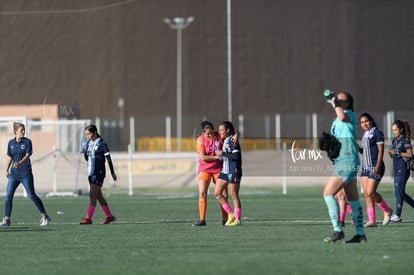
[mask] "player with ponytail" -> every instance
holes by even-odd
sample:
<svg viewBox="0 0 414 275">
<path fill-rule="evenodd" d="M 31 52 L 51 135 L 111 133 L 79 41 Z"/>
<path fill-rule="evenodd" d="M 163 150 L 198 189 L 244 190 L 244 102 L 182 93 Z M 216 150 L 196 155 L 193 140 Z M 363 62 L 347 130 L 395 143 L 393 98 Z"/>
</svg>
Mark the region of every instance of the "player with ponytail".
<svg viewBox="0 0 414 275">
<path fill-rule="evenodd" d="M 325 242 L 332 243 L 339 241 L 345 237 L 339 218 L 339 209 L 337 201 L 334 196 L 343 188 L 351 206 L 354 225 L 356 231 L 356 235 L 345 243 L 365 243 L 367 240 L 364 229 L 363 222 L 363 214 L 358 192 L 357 183 L 357 173 L 360 165 L 358 153 L 358 146 L 356 140 L 356 130 L 357 118 L 353 106 L 354 101 L 352 95 L 347 92 L 340 92 L 336 95 L 334 94 L 326 100 L 333 107 L 336 117 L 331 126 L 331 132 L 338 140 L 341 144 L 340 152 L 338 157 L 334 159 L 334 169 L 333 174 L 329 177 L 324 189 L 323 194 L 324 200 L 328 209 L 328 213 L 332 223 L 333 231 L 332 235 L 324 239 Z"/>
<path fill-rule="evenodd" d="M 395 120 L 392 125 L 392 130 L 395 137 L 393 139 L 391 144 L 388 149 L 389 156 L 393 159 L 394 175 L 394 185 L 396 202 L 395 213 L 391 218 L 391 222 L 400 222 L 403 221 L 401 217 L 403 202 L 407 203 L 414 208 L 414 201 L 405 191 L 406 184 L 409 178 L 410 174 L 410 170 L 409 165 L 410 161 L 413 156 L 412 149 L 410 142 L 411 128 L 408 121 L 402 120 Z"/>
<path fill-rule="evenodd" d="M 227 226 L 237 226 L 241 224 L 241 217 L 242 213 L 241 202 L 239 196 L 240 184 L 242 176 L 242 158 L 240 144 L 234 142 L 232 138 L 235 134 L 234 125 L 229 121 L 223 121 L 219 126 L 219 134 L 222 139 L 224 139 L 223 147 L 221 151 L 216 153 L 223 159 L 223 166 L 217 183 L 214 192 L 216 198 L 221 206 L 228 214 L 228 218 L 225 224 Z M 234 212 L 227 200 L 222 196 L 223 190 L 227 189 L 228 186 L 233 202 Z"/>
<path fill-rule="evenodd" d="M 368 216 L 368 220 L 364 227 L 377 227 L 376 218 L 376 204 L 382 209 L 384 214 L 383 225 L 389 224 L 392 213 L 392 209 L 388 205 L 386 201 L 377 191 L 378 186 L 385 172 L 385 166 L 383 161 L 384 147 L 384 136 L 381 130 L 377 126 L 372 116 L 368 113 L 364 113 L 360 115 L 360 125 L 364 132 L 361 141 L 360 153 L 362 154 L 361 177 L 361 182 L 364 192 L 366 200 L 366 207 Z"/>
<path fill-rule="evenodd" d="M 117 179 L 107 143 L 102 138 L 98 133 L 97 127 L 94 125 L 89 125 L 85 128 L 85 132 L 86 141 L 81 149 L 81 153 L 83 153 L 88 165 L 88 179 L 90 188 L 89 195 L 90 200 L 86 216 L 80 223 L 81 225 L 92 224 L 92 218 L 96 208 L 97 200 L 100 204 L 102 209 L 106 217 L 102 224 L 108 224 L 116 220 L 111 211 L 107 202 L 102 193 L 102 188 L 106 174 L 106 170 L 105 161 L 107 161 L 113 180 L 117 180 Z"/>
</svg>

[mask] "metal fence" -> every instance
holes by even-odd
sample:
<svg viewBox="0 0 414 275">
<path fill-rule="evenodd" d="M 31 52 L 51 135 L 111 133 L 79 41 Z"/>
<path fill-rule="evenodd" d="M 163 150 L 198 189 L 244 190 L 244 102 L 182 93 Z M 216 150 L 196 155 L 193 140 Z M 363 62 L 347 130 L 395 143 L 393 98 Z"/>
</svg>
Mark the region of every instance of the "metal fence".
<svg viewBox="0 0 414 275">
<path fill-rule="evenodd" d="M 279 150 L 281 141 L 290 139 L 312 141 L 317 140 L 323 131 L 329 132 L 331 124 L 334 118 L 334 113 L 292 113 L 276 114 L 258 114 L 254 115 L 246 114 L 239 114 L 233 122 L 235 126 L 240 133 L 242 138 L 249 144 L 257 143 L 261 146 L 250 146 L 247 148 L 272 148 L 273 144 Z M 156 151 L 176 151 L 176 120 L 172 117 L 132 117 L 122 128 L 117 120 L 95 120 L 101 133 L 115 151 L 127 151 L 128 144 L 132 145 L 134 151 L 150 151 L 157 147 Z M 196 137 L 201 134 L 200 121 L 207 119 L 217 126 L 221 121 L 218 116 L 213 118 L 207 117 L 188 117 L 184 116 L 182 126 L 183 132 L 182 147 L 182 151 L 194 150 L 193 144 Z M 371 113 L 375 120 L 378 126 L 384 133 L 386 139 L 392 139 L 391 123 L 396 119 L 407 119 L 414 127 L 414 112 L 410 111 L 389 111 L 381 113 Z M 358 127 L 357 137 L 362 137 L 362 129 Z M 142 146 L 142 143 L 150 144 L 149 140 L 151 140 L 151 146 Z"/>
</svg>

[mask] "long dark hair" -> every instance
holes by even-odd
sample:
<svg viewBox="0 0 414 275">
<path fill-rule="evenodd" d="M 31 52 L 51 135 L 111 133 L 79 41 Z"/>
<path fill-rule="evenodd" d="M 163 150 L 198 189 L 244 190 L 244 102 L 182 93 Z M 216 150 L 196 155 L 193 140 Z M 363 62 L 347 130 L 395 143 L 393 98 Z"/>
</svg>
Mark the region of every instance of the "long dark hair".
<svg viewBox="0 0 414 275">
<path fill-rule="evenodd" d="M 359 116 L 359 120 L 362 120 L 360 119 L 364 117 L 366 118 L 371 122 L 372 126 L 373 127 L 377 127 L 376 123 L 373 117 L 368 113 L 363 113 Z"/>
<path fill-rule="evenodd" d="M 411 129 L 409 122 L 406 120 L 395 120 L 392 125 L 398 126 L 397 127 L 401 132 L 402 130 L 402 134 L 409 139 L 410 139 Z"/>
<path fill-rule="evenodd" d="M 98 132 L 98 130 L 96 126 L 96 125 L 91 124 L 85 127 L 85 132 L 86 130 L 93 134 L 95 134 L 98 136 L 96 137 L 101 137 Z"/>
<path fill-rule="evenodd" d="M 354 101 L 353 97 L 350 93 L 343 91 L 342 91 L 338 93 L 342 93 L 346 95 L 347 99 L 347 101 L 349 105 L 347 109 L 354 111 Z"/>
<path fill-rule="evenodd" d="M 224 128 L 226 129 L 226 132 L 228 129 L 228 135 L 233 135 L 235 134 L 235 130 L 233 125 L 232 122 L 228 121 L 224 121 L 219 124 L 225 127 Z"/>
<path fill-rule="evenodd" d="M 210 129 L 214 130 L 214 127 L 212 123 L 206 120 L 204 121 L 202 121 L 200 127 L 201 125 L 201 128 L 203 132 L 209 128 L 212 128 Z"/>
</svg>

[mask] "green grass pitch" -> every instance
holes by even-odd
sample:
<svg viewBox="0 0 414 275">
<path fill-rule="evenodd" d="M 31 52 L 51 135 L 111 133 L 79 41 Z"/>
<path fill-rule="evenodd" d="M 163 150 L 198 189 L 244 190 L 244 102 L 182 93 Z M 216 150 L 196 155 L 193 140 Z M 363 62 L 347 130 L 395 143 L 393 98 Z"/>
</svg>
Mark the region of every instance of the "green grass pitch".
<svg viewBox="0 0 414 275">
<path fill-rule="evenodd" d="M 404 204 L 402 223 L 366 229 L 368 244 L 323 243 L 322 239 L 331 233 L 327 210 L 321 195 L 322 187 L 302 188 L 290 188 L 288 195 L 282 195 L 278 188 L 242 188 L 243 219 L 240 227 L 222 227 L 219 209 L 211 191 L 208 198 L 207 227 L 194 227 L 190 225 L 198 218 L 198 204 L 197 191 L 195 187 L 191 189 L 147 189 L 135 190 L 135 196 L 122 195 L 105 188 L 106 197 L 118 222 L 107 225 L 99 224 L 104 218 L 101 209 L 97 207 L 92 225 L 78 225 L 88 206 L 88 196 L 43 198 L 44 203 L 52 218 L 52 223 L 46 227 L 38 226 L 39 215 L 30 199 L 15 197 L 11 227 L 0 227 L 0 257 L 2 264 L 1 274 L 102 274 L 274 274 L 410 274 L 414 268 L 414 209 Z M 384 184 L 379 190 L 393 208 L 395 201 L 391 184 Z M 352 237 L 355 231 L 350 224 L 349 214 L 344 231 L 347 239 Z M 406 191 L 414 195 L 414 185 L 409 183 Z M 377 208 L 378 222 L 382 221 L 382 212 Z M 2 207 L 5 199 L 0 198 Z"/>
</svg>

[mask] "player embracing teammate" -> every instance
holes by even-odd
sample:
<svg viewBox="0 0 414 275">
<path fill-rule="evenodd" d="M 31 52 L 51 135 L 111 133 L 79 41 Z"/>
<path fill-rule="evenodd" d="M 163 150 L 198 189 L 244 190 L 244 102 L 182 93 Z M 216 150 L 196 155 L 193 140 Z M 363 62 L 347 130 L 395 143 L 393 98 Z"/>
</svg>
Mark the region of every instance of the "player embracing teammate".
<svg viewBox="0 0 414 275">
<path fill-rule="evenodd" d="M 235 130 L 233 124 L 229 121 L 223 121 L 219 126 L 219 135 L 224 141 L 222 151 L 216 153 L 223 159 L 223 164 L 219 179 L 215 187 L 214 194 L 221 206 L 228 214 L 228 218 L 225 224 L 227 226 L 237 226 L 241 224 L 241 202 L 239 197 L 240 183 L 242 175 L 242 158 L 240 144 L 233 141 L 232 138 L 235 134 Z M 234 212 L 233 210 L 228 202 L 222 195 L 223 191 L 229 186 L 229 191 L 233 201 Z"/>
</svg>

